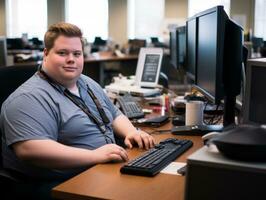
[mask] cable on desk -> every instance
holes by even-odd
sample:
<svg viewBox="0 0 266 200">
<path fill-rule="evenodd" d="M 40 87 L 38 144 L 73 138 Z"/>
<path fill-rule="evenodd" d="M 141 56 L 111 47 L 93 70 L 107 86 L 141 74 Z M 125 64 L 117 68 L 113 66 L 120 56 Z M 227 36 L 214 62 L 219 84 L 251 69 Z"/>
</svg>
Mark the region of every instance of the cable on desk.
<svg viewBox="0 0 266 200">
<path fill-rule="evenodd" d="M 204 123 L 208 125 L 217 124 L 221 121 L 222 117 L 222 116 L 218 114 L 214 114 L 214 115 L 207 120 L 208 119 L 204 119 Z M 218 104 L 217 106 L 216 104 L 216 108 L 214 112 L 215 113 L 217 113 L 220 106 L 220 104 Z M 210 103 L 207 101 L 205 105 L 204 109 L 205 111 L 207 107 Z"/>
<path fill-rule="evenodd" d="M 154 134 L 159 134 L 164 133 L 171 132 L 171 129 L 159 130 L 154 129 L 153 131 L 147 133 L 151 135 Z"/>
</svg>

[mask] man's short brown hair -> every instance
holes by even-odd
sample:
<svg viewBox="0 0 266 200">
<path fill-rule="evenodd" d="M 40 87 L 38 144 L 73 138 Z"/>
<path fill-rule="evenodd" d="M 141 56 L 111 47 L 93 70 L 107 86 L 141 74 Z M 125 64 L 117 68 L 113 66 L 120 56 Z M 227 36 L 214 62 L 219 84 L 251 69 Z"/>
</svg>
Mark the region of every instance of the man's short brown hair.
<svg viewBox="0 0 266 200">
<path fill-rule="evenodd" d="M 83 50 L 84 44 L 82 36 L 82 31 L 75 25 L 68 23 L 64 22 L 61 22 L 51 25 L 45 34 L 44 39 L 44 43 L 45 47 L 47 50 L 48 53 L 52 47 L 53 48 L 55 40 L 61 35 L 68 37 L 79 37 L 81 41 Z"/>
</svg>

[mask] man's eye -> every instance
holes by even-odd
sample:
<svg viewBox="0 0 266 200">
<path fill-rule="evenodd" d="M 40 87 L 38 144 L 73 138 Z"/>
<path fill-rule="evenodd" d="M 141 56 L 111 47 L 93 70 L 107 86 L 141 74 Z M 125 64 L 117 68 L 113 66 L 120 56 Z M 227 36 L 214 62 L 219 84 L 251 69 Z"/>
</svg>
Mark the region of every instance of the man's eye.
<svg viewBox="0 0 266 200">
<path fill-rule="evenodd" d="M 57 53 L 59 54 L 58 55 L 62 56 L 66 55 L 66 52 L 61 51 Z"/>
<path fill-rule="evenodd" d="M 75 52 L 72 54 L 76 57 L 78 57 L 82 55 L 82 53 L 80 52 Z"/>
</svg>

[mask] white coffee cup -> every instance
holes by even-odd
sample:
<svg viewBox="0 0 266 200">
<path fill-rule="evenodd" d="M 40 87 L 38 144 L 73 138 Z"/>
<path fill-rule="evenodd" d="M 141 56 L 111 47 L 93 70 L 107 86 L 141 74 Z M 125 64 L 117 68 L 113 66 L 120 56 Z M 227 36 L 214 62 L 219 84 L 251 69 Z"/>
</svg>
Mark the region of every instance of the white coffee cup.
<svg viewBox="0 0 266 200">
<path fill-rule="evenodd" d="M 201 101 L 188 101 L 186 104 L 186 108 L 185 123 L 187 126 L 192 125 L 202 125 L 203 123 L 203 119 L 204 103 Z"/>
</svg>

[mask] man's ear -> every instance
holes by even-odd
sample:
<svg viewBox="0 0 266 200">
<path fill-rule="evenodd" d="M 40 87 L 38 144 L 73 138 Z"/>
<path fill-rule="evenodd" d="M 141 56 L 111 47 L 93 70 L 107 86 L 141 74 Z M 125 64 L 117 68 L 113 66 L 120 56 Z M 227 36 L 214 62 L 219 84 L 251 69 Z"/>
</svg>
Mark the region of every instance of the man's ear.
<svg viewBox="0 0 266 200">
<path fill-rule="evenodd" d="M 44 47 L 43 54 L 43 61 L 47 60 L 46 59 L 47 54 L 48 56 L 48 50 L 45 48 Z"/>
<path fill-rule="evenodd" d="M 47 48 L 44 48 L 44 52 L 43 50 L 44 56 L 46 56 L 48 55 L 48 51 Z"/>
</svg>

